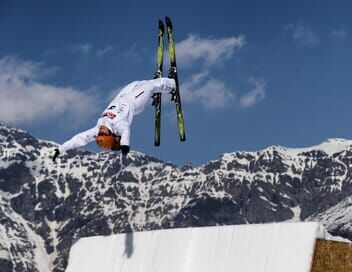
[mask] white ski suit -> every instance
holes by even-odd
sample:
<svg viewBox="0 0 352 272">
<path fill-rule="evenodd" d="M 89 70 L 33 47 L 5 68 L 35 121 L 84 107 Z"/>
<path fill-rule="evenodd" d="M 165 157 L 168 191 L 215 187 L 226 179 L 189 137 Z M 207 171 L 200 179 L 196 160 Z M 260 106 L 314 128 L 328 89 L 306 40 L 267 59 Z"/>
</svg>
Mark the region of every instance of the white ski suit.
<svg viewBox="0 0 352 272">
<path fill-rule="evenodd" d="M 164 93 L 169 93 L 176 87 L 174 79 L 164 78 L 158 78 L 158 79 L 139 81 L 134 81 L 123 88 L 103 112 L 99 118 L 96 126 L 86 131 L 80 133 L 74 136 L 59 147 L 60 154 L 68 150 L 83 146 L 95 140 L 95 138 L 98 134 L 100 126 L 104 125 L 107 127 L 114 133 L 121 136 L 120 144 L 128 146 L 130 145 L 130 127 L 134 116 L 142 112 L 147 104 L 151 101 L 152 94 L 159 92 Z"/>
</svg>

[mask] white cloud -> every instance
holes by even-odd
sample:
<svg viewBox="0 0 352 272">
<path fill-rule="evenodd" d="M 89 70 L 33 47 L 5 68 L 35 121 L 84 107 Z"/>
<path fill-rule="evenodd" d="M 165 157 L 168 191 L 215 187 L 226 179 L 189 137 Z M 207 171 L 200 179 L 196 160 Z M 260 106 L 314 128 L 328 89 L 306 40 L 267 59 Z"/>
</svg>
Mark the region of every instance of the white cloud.
<svg viewBox="0 0 352 272">
<path fill-rule="evenodd" d="M 36 123 L 51 122 L 58 118 L 61 119 L 85 121 L 90 117 L 96 106 L 98 100 L 97 95 L 91 92 L 82 92 L 71 87 L 60 87 L 40 82 L 48 73 L 47 70 L 52 72 L 55 70 L 45 67 L 44 63 L 36 63 L 29 61 L 23 61 L 13 57 L 5 57 L 0 60 L 0 120 L 14 124 L 20 124 L 30 122 Z"/>
<path fill-rule="evenodd" d="M 144 58 L 142 55 L 142 50 L 140 50 L 136 43 L 133 43 L 130 48 L 129 48 L 125 51 L 121 53 L 121 56 L 127 60 L 130 61 L 137 62 L 141 62 L 145 59 Z M 155 58 L 154 59 L 155 61 Z"/>
<path fill-rule="evenodd" d="M 285 30 L 290 32 L 291 34 L 292 40 L 297 44 L 301 46 L 310 46 L 317 45 L 319 41 L 318 36 L 311 28 L 309 25 L 305 25 L 301 23 L 296 23 L 298 24 L 289 24 L 284 27 Z"/>
<path fill-rule="evenodd" d="M 197 62 L 201 62 L 200 71 L 199 70 L 189 78 L 182 82 L 181 91 L 182 101 L 190 103 L 199 103 L 206 109 L 211 110 L 224 108 L 232 104 L 235 100 L 235 96 L 232 90 L 226 86 L 226 83 L 218 79 L 214 78 L 210 75 L 215 66 L 223 64 L 227 60 L 231 59 L 236 51 L 243 47 L 246 41 L 244 36 L 223 38 L 219 39 L 211 38 L 202 38 L 199 36 L 191 33 L 186 39 L 176 44 L 177 63 L 181 66 L 189 66 L 193 65 Z"/>
<path fill-rule="evenodd" d="M 74 53 L 82 54 L 83 55 L 94 55 L 100 58 L 114 50 L 114 47 L 110 45 L 108 45 L 102 48 L 98 48 L 92 44 L 88 43 L 84 43 L 80 44 L 73 45 L 70 47 L 70 51 Z"/>
<path fill-rule="evenodd" d="M 19 65 L 19 60 L 15 57 L 8 57 L 10 56 L 0 59 L 0 66 L 1 70 L 0 77 L 9 81 L 13 78 L 23 79 L 22 80 L 30 78 L 33 80 L 40 79 L 44 78 L 56 72 L 58 69 L 54 67 L 45 67 L 45 63 L 39 62 L 35 63 L 30 61 L 21 61 L 21 65 Z"/>
<path fill-rule="evenodd" d="M 70 48 L 70 50 L 75 53 L 78 53 L 86 55 L 92 52 L 94 46 L 92 44 L 88 43 L 82 43 L 84 44 L 80 44 L 72 45 Z"/>
<path fill-rule="evenodd" d="M 113 50 L 113 47 L 111 45 L 107 45 L 106 47 L 102 49 L 98 49 L 96 53 L 97 57 L 102 57 L 107 54 Z"/>
<path fill-rule="evenodd" d="M 204 62 L 208 66 L 220 63 L 231 58 L 233 55 L 236 49 L 240 49 L 245 43 L 245 37 L 242 35 L 238 37 L 232 37 L 219 39 L 207 38 L 202 38 L 197 35 L 191 34 L 187 36 L 188 38 L 176 44 L 176 48 L 177 60 L 182 65 L 186 66 L 191 64 L 195 61 L 199 60 Z"/>
<path fill-rule="evenodd" d="M 255 85 L 253 89 L 246 94 L 240 98 L 240 106 L 243 108 L 247 108 L 253 106 L 264 99 L 265 99 L 266 95 L 265 86 L 266 88 L 266 82 L 262 79 L 256 79 L 252 78 L 249 82 Z"/>
<path fill-rule="evenodd" d="M 235 99 L 234 95 L 230 89 L 226 87 L 225 83 L 219 80 L 209 77 L 209 72 L 203 72 L 194 75 L 188 80 L 183 83 L 181 87 L 182 92 L 181 96 L 183 101 L 188 102 L 197 102 L 202 104 L 204 108 L 209 109 L 217 109 L 226 107 L 230 105 Z"/>
<path fill-rule="evenodd" d="M 341 25 L 340 24 L 339 28 L 332 30 L 331 35 L 334 38 L 343 39 L 347 37 L 347 30 Z"/>
</svg>

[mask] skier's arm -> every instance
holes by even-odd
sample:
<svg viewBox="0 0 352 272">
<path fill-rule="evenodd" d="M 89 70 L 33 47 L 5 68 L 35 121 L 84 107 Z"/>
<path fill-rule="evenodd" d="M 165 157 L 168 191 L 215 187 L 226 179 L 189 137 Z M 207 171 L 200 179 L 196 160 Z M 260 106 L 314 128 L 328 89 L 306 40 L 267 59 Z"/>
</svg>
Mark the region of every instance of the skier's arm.
<svg viewBox="0 0 352 272">
<path fill-rule="evenodd" d="M 116 130 L 121 137 L 120 142 L 121 147 L 122 146 L 129 146 L 130 144 L 130 126 L 127 121 L 122 120 L 118 122 L 117 122 L 115 126 L 115 132 Z"/>
<path fill-rule="evenodd" d="M 86 131 L 80 133 L 74 136 L 69 140 L 65 142 L 62 146 L 59 147 L 59 152 L 62 153 L 68 150 L 80 147 L 85 145 L 95 140 L 95 137 L 98 133 L 99 129 L 97 126 Z"/>
<path fill-rule="evenodd" d="M 159 78 L 155 79 L 146 81 L 149 83 L 154 92 L 160 92 L 169 93 L 174 89 L 176 88 L 176 84 L 174 79 L 168 78 Z"/>
<path fill-rule="evenodd" d="M 124 120 L 120 120 L 119 122 L 115 123 L 114 127 L 114 131 L 121 136 L 120 141 L 121 151 L 123 155 L 125 155 L 129 153 L 130 147 L 130 126 L 128 122 Z"/>
</svg>

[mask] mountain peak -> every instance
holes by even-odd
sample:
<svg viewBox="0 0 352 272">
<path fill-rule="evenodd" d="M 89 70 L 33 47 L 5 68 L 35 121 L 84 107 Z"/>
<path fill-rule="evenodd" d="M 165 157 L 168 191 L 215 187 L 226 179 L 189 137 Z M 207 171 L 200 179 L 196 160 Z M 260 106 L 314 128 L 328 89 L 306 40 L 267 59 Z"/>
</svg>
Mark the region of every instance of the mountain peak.
<svg viewBox="0 0 352 272">
<path fill-rule="evenodd" d="M 325 153 L 329 156 L 331 156 L 334 154 L 339 153 L 343 151 L 351 149 L 352 144 L 352 140 L 350 140 L 339 138 L 330 138 L 320 144 L 313 146 L 309 147 L 297 148 L 289 148 L 288 150 L 293 156 L 297 155 L 301 153 L 316 151 L 321 151 Z"/>
</svg>

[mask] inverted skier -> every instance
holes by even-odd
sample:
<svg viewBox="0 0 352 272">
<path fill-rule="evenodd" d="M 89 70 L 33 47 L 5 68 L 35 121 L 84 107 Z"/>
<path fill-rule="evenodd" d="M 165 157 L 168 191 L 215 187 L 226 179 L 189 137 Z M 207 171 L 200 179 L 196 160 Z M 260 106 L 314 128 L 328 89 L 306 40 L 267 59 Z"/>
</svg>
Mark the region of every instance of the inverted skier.
<svg viewBox="0 0 352 272">
<path fill-rule="evenodd" d="M 135 81 L 130 83 L 121 90 L 100 116 L 95 127 L 80 133 L 74 136 L 56 149 L 53 158 L 54 163 L 59 155 L 64 153 L 68 150 L 83 146 L 95 140 L 99 148 L 115 150 L 116 151 L 121 150 L 122 154 L 124 155 L 128 154 L 130 147 L 130 128 L 134 115 L 141 113 L 154 94 L 158 92 L 165 93 L 172 93 L 176 87 L 175 80 L 168 78 L 158 78 L 153 80 Z"/>
</svg>

